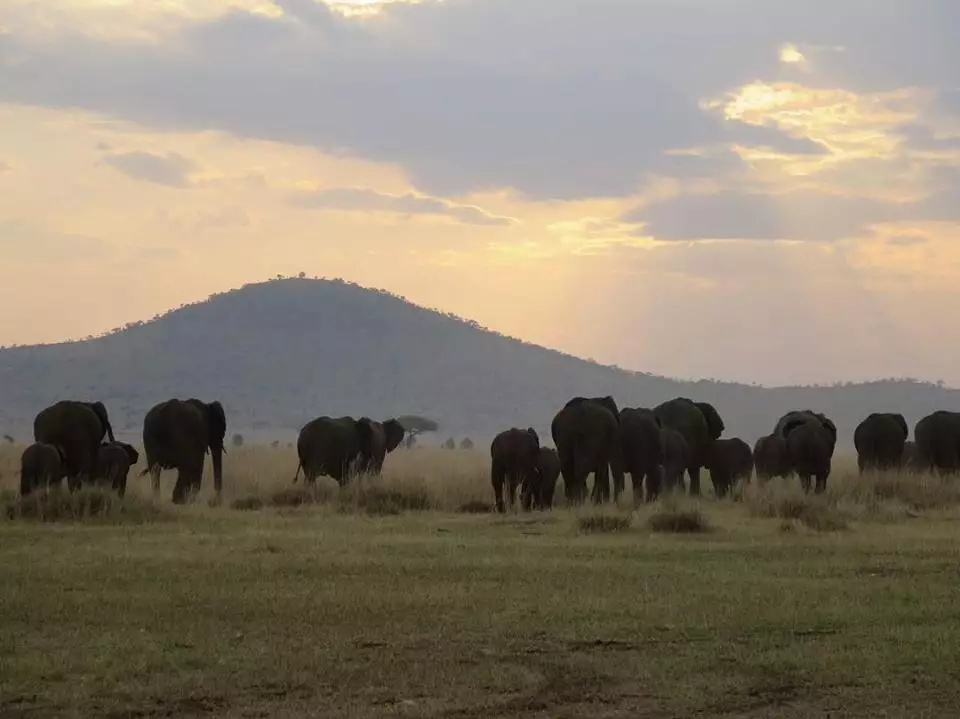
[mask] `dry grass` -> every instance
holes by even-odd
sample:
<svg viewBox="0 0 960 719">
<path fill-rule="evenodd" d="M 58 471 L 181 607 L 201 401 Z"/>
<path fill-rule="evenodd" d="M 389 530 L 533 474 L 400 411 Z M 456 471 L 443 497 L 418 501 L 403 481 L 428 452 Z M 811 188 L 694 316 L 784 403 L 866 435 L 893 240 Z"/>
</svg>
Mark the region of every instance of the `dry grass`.
<svg viewBox="0 0 960 719">
<path fill-rule="evenodd" d="M 680 501 L 673 497 L 668 497 L 661 502 L 655 511 L 648 519 L 648 525 L 652 531 L 662 533 L 679 533 L 690 534 L 705 533 L 713 531 L 713 527 L 698 503 L 688 503 Z"/>
<path fill-rule="evenodd" d="M 611 533 L 627 531 L 631 526 L 633 518 L 629 515 L 621 515 L 605 513 L 601 512 L 578 517 L 577 524 L 580 531 L 586 533 Z"/>
<path fill-rule="evenodd" d="M 701 500 L 667 498 L 633 512 L 629 490 L 617 507 L 565 509 L 560 486 L 557 510 L 487 516 L 493 500 L 485 452 L 416 450 L 389 455 L 384 476 L 341 490 L 329 479 L 310 489 L 290 484 L 297 461 L 290 450 L 247 447 L 229 450 L 223 504 L 209 507 L 210 481 L 192 506 L 171 506 L 172 472 L 164 477 L 162 511 L 171 521 L 141 523 L 0 521 L 0 716 L 180 716 L 373 717 L 708 716 L 817 716 L 876 717 L 953 716 L 960 701 L 954 670 L 960 663 L 955 574 L 960 495 L 951 483 L 932 478 L 891 475 L 858 477 L 841 462 L 823 497 L 802 495 L 795 480 L 744 487 L 737 502 L 714 502 L 707 482 Z M 127 506 L 150 505 L 149 479 L 135 476 L 129 478 Z M 3 488 L 16 488 L 16 451 L 0 451 Z"/>
</svg>

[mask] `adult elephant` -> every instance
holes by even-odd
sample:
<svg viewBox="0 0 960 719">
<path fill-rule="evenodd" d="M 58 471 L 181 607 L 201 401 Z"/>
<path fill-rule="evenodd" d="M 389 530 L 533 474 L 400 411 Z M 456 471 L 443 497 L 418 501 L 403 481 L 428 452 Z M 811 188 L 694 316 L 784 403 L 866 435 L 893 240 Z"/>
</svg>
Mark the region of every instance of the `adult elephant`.
<svg viewBox="0 0 960 719">
<path fill-rule="evenodd" d="M 380 475 L 386 455 L 396 449 L 403 441 L 405 434 L 405 430 L 402 424 L 394 418 L 381 422 L 364 417 L 358 421 L 368 426 L 370 430 L 369 446 L 360 455 L 357 466 L 358 472 Z"/>
<path fill-rule="evenodd" d="M 921 471 L 936 471 L 941 475 L 953 474 L 960 470 L 960 412 L 938 410 L 920 419 L 915 425 L 914 432 L 916 451 L 915 465 Z"/>
<path fill-rule="evenodd" d="M 689 451 L 686 440 L 682 433 L 668 427 L 663 427 L 660 433 L 661 457 L 661 483 L 664 490 L 671 492 L 679 486 L 681 490 L 685 489 L 684 482 L 684 474 L 689 464 Z"/>
<path fill-rule="evenodd" d="M 753 452 L 747 443 L 739 437 L 724 439 L 719 439 L 713 442 L 708 452 L 705 467 L 709 470 L 716 495 L 719 499 L 725 497 L 735 485 L 737 481 L 749 482 L 754 466 Z"/>
<path fill-rule="evenodd" d="M 92 478 L 99 446 L 106 435 L 112 443 L 114 438 L 106 407 L 102 402 L 88 402 L 72 400 L 61 400 L 39 412 L 34 419 L 34 438 L 36 442 L 55 445 L 62 449 L 69 489 L 75 490 Z"/>
<path fill-rule="evenodd" d="M 650 408 L 625 408 L 620 411 L 619 433 L 620 437 L 620 457 L 624 474 L 630 473 L 635 507 L 644 499 L 644 481 L 646 484 L 646 502 L 657 499 L 661 490 L 661 466 L 662 462 L 661 441 L 662 423 Z"/>
<path fill-rule="evenodd" d="M 604 502 L 610 495 L 610 471 L 614 473 L 614 493 L 617 500 L 623 487 L 623 476 L 619 454 L 619 409 L 611 396 L 593 398 L 577 397 L 570 400 L 555 416 L 551 424 L 551 434 L 559 456 L 568 504 L 580 504 L 586 499 L 586 478 L 592 473 L 594 477 L 593 498 L 596 503 Z"/>
<path fill-rule="evenodd" d="M 501 513 L 505 512 L 504 493 L 508 495 L 511 508 L 515 505 L 517 489 L 523 485 L 534 484 L 537 480 L 536 476 L 540 450 L 539 436 L 533 428 L 522 429 L 513 427 L 498 434 L 493 440 L 490 447 L 491 465 L 491 479 L 497 511 Z"/>
<path fill-rule="evenodd" d="M 711 404 L 704 402 L 695 402 L 687 398 L 679 397 L 663 403 L 654 408 L 654 412 L 664 426 L 678 431 L 686 440 L 688 451 L 688 460 L 686 469 L 690 479 L 690 494 L 696 496 L 700 495 L 700 470 L 705 465 L 712 443 L 721 436 L 725 428 L 723 421 L 716 409 Z"/>
<path fill-rule="evenodd" d="M 302 467 L 305 483 L 313 485 L 319 476 L 330 476 L 343 488 L 349 483 L 354 474 L 370 466 L 375 444 L 373 421 L 367 418 L 356 419 L 351 416 L 332 417 L 322 416 L 310 421 L 302 427 L 298 437 L 297 446 L 299 462 L 293 482 L 298 479 Z"/>
<path fill-rule="evenodd" d="M 759 437 L 754 446 L 753 451 L 754 463 L 758 480 L 762 484 L 776 477 L 785 478 L 791 473 L 791 469 L 787 445 L 785 438 L 773 434 Z"/>
<path fill-rule="evenodd" d="M 808 409 L 789 412 L 779 419 L 774 431 L 775 435 L 782 438 L 786 443 L 790 466 L 798 475 L 805 492 L 809 492 L 812 478 L 816 480 L 815 492 L 819 494 L 825 490 L 831 467 L 837 436 L 837 430 L 835 424 L 823 414 Z"/>
<path fill-rule="evenodd" d="M 544 510 L 551 509 L 557 480 L 560 474 L 560 464 L 559 457 L 555 449 L 541 446 L 539 450 L 536 468 L 533 476 L 527 478 L 526 482 L 521 486 L 521 501 L 524 512 L 533 509 Z"/>
<path fill-rule="evenodd" d="M 20 476 L 20 497 L 26 497 L 35 489 L 60 485 L 65 473 L 65 456 L 62 448 L 55 444 L 41 443 L 33 443 L 24 449 L 21 455 Z"/>
<path fill-rule="evenodd" d="M 118 442 L 100 444 L 95 475 L 95 480 L 107 483 L 122 499 L 124 496 L 128 477 L 129 469 L 139 461 L 139 453 L 130 443 Z"/>
<path fill-rule="evenodd" d="M 195 398 L 184 400 L 174 398 L 155 405 L 145 416 L 142 435 L 147 467 L 140 475 L 151 474 L 154 498 L 159 498 L 161 470 L 176 469 L 178 474 L 172 497 L 173 503 L 182 504 L 199 491 L 207 452 L 211 454 L 216 496 L 220 498 L 222 487 L 222 456 L 225 452 L 224 441 L 227 427 L 224 409 L 219 401 L 205 402 Z"/>
<path fill-rule="evenodd" d="M 903 414 L 889 413 L 871 413 L 858 424 L 854 433 L 854 443 L 858 456 L 858 469 L 861 474 L 869 470 L 891 470 L 899 467 L 909 430 Z"/>
</svg>

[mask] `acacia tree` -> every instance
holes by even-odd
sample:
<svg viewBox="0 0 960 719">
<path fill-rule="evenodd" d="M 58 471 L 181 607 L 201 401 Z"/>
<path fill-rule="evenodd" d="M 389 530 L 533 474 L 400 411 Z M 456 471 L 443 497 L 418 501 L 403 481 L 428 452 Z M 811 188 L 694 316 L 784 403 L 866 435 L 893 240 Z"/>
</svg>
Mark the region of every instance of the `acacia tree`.
<svg viewBox="0 0 960 719">
<path fill-rule="evenodd" d="M 440 425 L 432 420 L 421 416 L 413 415 L 407 415 L 396 418 L 403 427 L 407 435 L 406 446 L 409 450 L 416 442 L 416 436 L 425 433 L 438 431 Z"/>
</svg>

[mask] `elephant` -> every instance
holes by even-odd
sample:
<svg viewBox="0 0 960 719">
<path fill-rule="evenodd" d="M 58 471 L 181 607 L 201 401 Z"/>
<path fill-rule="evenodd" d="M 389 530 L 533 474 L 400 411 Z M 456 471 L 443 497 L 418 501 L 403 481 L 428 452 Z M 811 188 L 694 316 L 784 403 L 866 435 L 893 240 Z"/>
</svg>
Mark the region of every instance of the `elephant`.
<svg viewBox="0 0 960 719">
<path fill-rule="evenodd" d="M 689 464 L 689 449 L 685 438 L 680 432 L 665 426 L 660 432 L 661 460 L 661 487 L 671 493 L 677 486 L 684 490 L 684 473 Z"/>
<path fill-rule="evenodd" d="M 758 438 L 753 449 L 753 457 L 758 481 L 762 484 L 775 477 L 785 478 L 792 472 L 791 468 L 786 440 L 776 435 L 772 434 Z"/>
<path fill-rule="evenodd" d="M 178 474 L 171 501 L 181 505 L 200 490 L 206 452 L 211 454 L 216 496 L 220 498 L 222 489 L 222 455 L 226 453 L 224 443 L 227 427 L 224 409 L 219 401 L 204 402 L 195 398 L 184 400 L 173 398 L 155 405 L 145 416 L 143 427 L 143 444 L 147 467 L 140 475 L 151 474 L 154 498 L 159 499 L 161 470 L 176 469 Z"/>
<path fill-rule="evenodd" d="M 819 494 L 825 490 L 831 467 L 837 436 L 837 430 L 835 424 L 823 414 L 808 409 L 786 413 L 777 423 L 774 434 L 786 442 L 790 466 L 798 475 L 805 493 L 810 491 L 811 477 L 816 479 L 815 493 Z"/>
<path fill-rule="evenodd" d="M 619 454 L 619 409 L 611 396 L 592 398 L 576 397 L 568 401 L 555 416 L 551 424 L 551 434 L 559 456 L 568 504 L 580 504 L 586 499 L 586 480 L 588 475 L 594 474 L 593 500 L 598 504 L 610 497 L 609 476 L 613 471 L 615 500 L 618 500 L 623 487 L 623 475 Z"/>
<path fill-rule="evenodd" d="M 941 476 L 955 473 L 960 470 L 960 412 L 938 410 L 920 419 L 914 427 L 915 448 L 916 452 L 915 463 L 916 468 L 921 471 L 937 471 Z"/>
<path fill-rule="evenodd" d="M 87 402 L 72 400 L 61 400 L 39 412 L 34 419 L 34 441 L 59 446 L 63 453 L 65 471 L 69 488 L 74 491 L 93 476 L 98 448 L 105 435 L 113 442 L 114 436 L 105 405 L 101 402 Z"/>
<path fill-rule="evenodd" d="M 721 499 L 726 496 L 739 480 L 749 483 L 754 467 L 753 453 L 747 442 L 738 437 L 715 440 L 708 452 L 705 467 L 709 470 L 716 496 Z"/>
<path fill-rule="evenodd" d="M 721 436 L 725 428 L 724 422 L 717 411 L 711 404 L 704 402 L 696 402 L 684 397 L 678 397 L 663 403 L 654 408 L 654 412 L 664 426 L 674 429 L 683 435 L 688 447 L 688 460 L 686 469 L 690 479 L 690 495 L 700 496 L 700 470 L 705 464 L 712 443 Z"/>
<path fill-rule="evenodd" d="M 539 436 L 533 428 L 522 429 L 514 427 L 498 433 L 491 443 L 490 451 L 491 459 L 491 479 L 497 511 L 501 513 L 505 512 L 504 489 L 508 493 L 511 509 L 514 505 L 518 487 L 536 482 L 540 451 Z"/>
<path fill-rule="evenodd" d="M 62 447 L 54 444 L 37 442 L 27 446 L 21 454 L 20 489 L 20 497 L 26 497 L 35 489 L 43 487 L 59 486 L 66 473 L 65 453 Z"/>
<path fill-rule="evenodd" d="M 129 469 L 139 461 L 139 452 L 130 444 L 118 441 L 110 443 L 102 443 L 99 448 L 95 475 L 95 479 L 109 482 L 112 489 L 118 493 L 119 497 L 124 498 Z"/>
<path fill-rule="evenodd" d="M 897 413 L 871 413 L 859 423 L 854 432 L 854 442 L 858 457 L 858 468 L 861 475 L 868 470 L 890 470 L 900 467 L 903 450 L 909 431 L 904 415 Z"/>
<path fill-rule="evenodd" d="M 661 489 L 662 465 L 661 438 L 662 423 L 650 408 L 625 408 L 620 411 L 619 433 L 620 441 L 620 458 L 624 474 L 630 473 L 633 488 L 634 504 L 635 508 L 644 497 L 644 479 L 646 483 L 646 501 L 651 502 L 658 497 Z"/>
<path fill-rule="evenodd" d="M 544 510 L 551 509 L 557 480 L 560 474 L 560 464 L 559 457 L 555 449 L 547 447 L 540 447 L 535 471 L 532 477 L 528 477 L 521 487 L 521 502 L 524 510 L 529 512 L 530 508 Z"/>
<path fill-rule="evenodd" d="M 355 419 L 351 416 L 332 417 L 324 415 L 311 420 L 301 428 L 297 442 L 299 463 L 293 482 L 297 481 L 302 467 L 305 483 L 313 486 L 318 476 L 330 476 L 342 487 L 346 486 L 355 474 L 374 465 L 375 446 L 378 442 L 376 424 L 368 418 Z M 387 445 L 382 446 L 385 454 Z"/>
<path fill-rule="evenodd" d="M 386 455 L 396 449 L 403 441 L 405 434 L 405 429 L 395 418 L 387 420 L 382 423 L 363 416 L 359 422 L 369 427 L 371 432 L 368 451 L 361 454 L 357 466 L 358 472 L 380 475 Z"/>
</svg>

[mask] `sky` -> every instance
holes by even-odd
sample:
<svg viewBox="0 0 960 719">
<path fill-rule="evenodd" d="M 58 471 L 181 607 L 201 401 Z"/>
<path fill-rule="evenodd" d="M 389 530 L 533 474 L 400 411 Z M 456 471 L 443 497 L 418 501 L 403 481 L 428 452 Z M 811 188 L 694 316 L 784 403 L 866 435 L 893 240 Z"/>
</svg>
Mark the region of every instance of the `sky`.
<svg viewBox="0 0 960 719">
<path fill-rule="evenodd" d="M 960 20 L 957 0 L 438 0 L 325 4 L 316 0 L 4 0 L 0 5 L 0 302 L 0 344 L 30 344 L 84 337 L 277 274 L 341 277 L 463 316 L 503 333 L 621 367 L 681 378 L 707 377 L 773 385 L 910 376 L 960 386 L 960 46 L 953 37 Z"/>
</svg>

